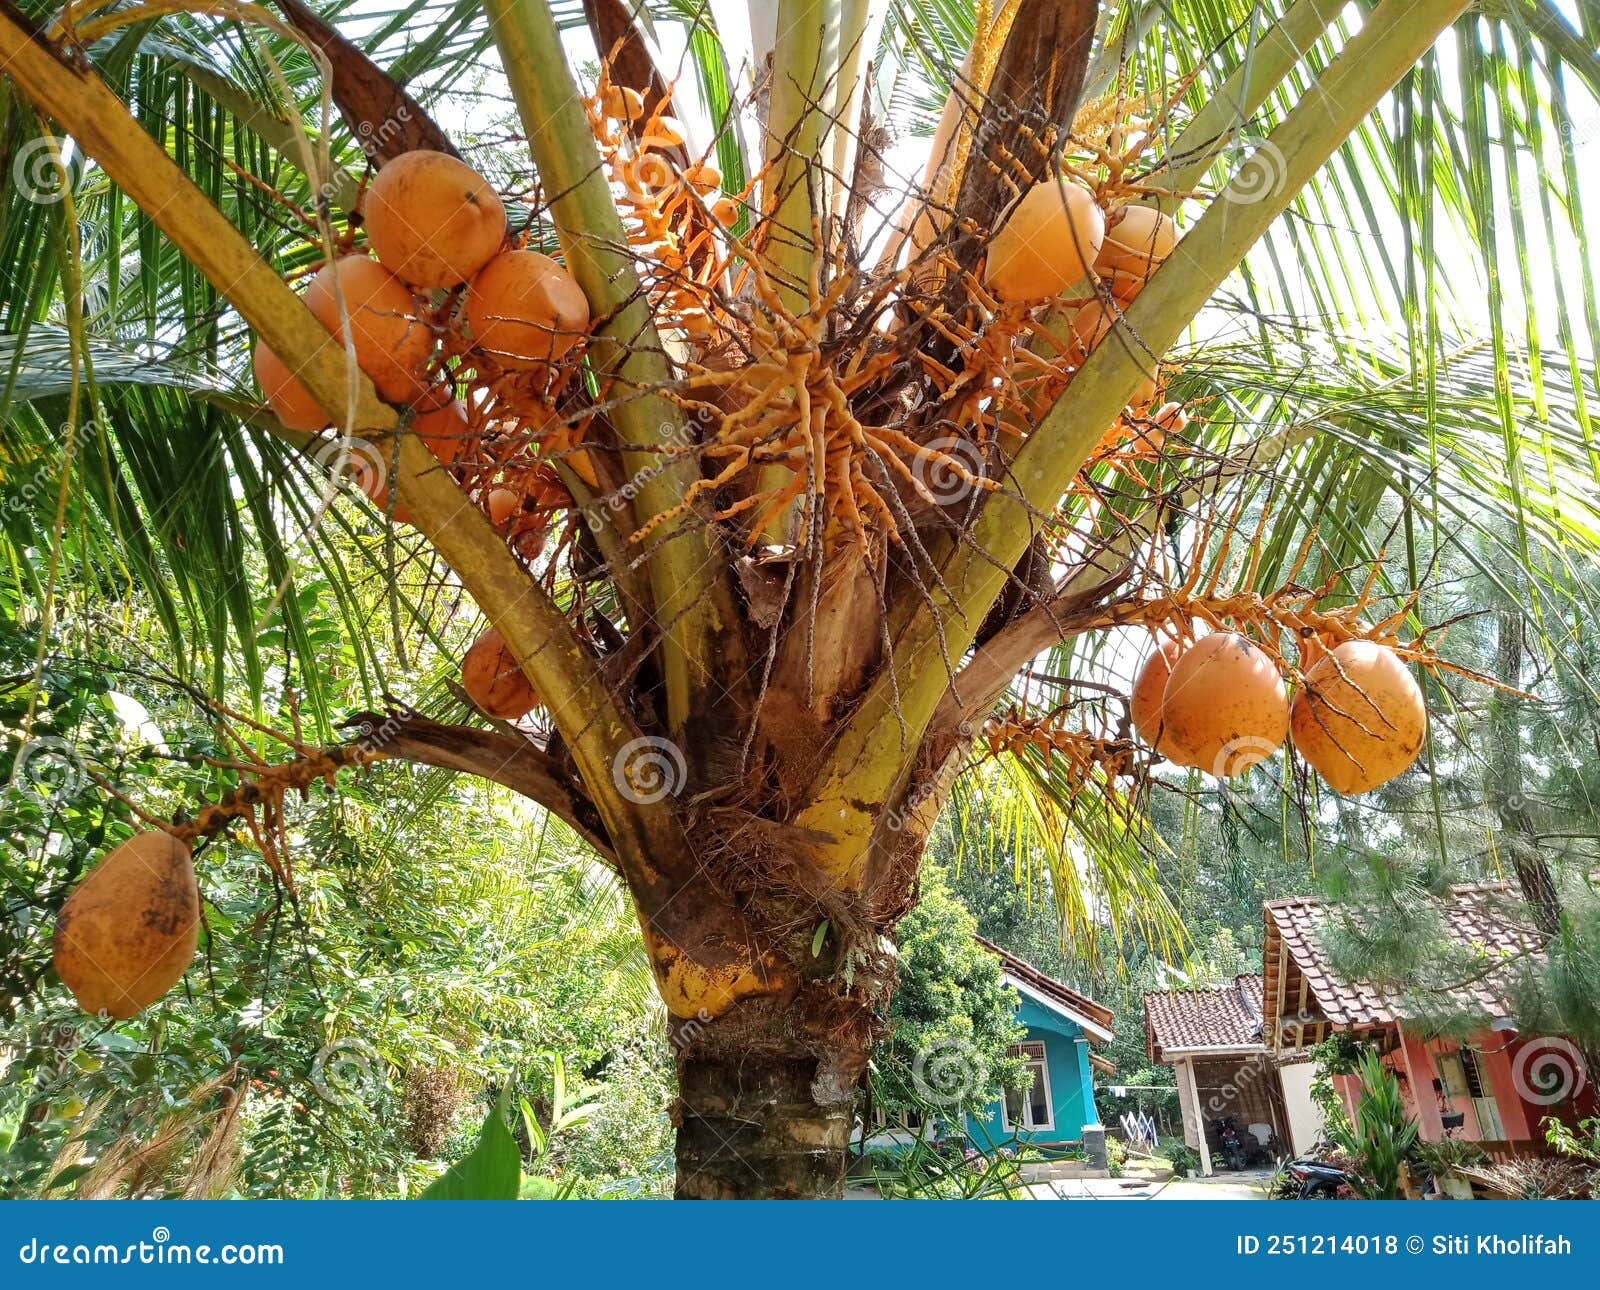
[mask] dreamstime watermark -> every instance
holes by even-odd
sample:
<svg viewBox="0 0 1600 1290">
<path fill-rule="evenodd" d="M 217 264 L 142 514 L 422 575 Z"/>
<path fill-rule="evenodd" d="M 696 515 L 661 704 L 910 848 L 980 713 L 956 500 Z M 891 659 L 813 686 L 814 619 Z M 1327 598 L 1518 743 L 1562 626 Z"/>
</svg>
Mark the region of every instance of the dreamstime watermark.
<svg viewBox="0 0 1600 1290">
<path fill-rule="evenodd" d="M 1519 1050 L 1513 1062 L 1512 1077 L 1514 1088 L 1521 1099 L 1533 1105 L 1547 1106 L 1576 1098 L 1589 1080 L 1586 1063 L 1579 1049 L 1568 1040 L 1552 1037 L 1531 1040 Z"/>
<path fill-rule="evenodd" d="M 18 1261 L 24 1264 L 75 1266 L 182 1265 L 282 1265 L 285 1260 L 284 1246 L 274 1243 L 226 1243 L 218 1246 L 172 1242 L 170 1230 L 164 1224 L 152 1228 L 149 1239 L 123 1245 L 109 1242 L 95 1243 L 55 1241 L 34 1236 L 18 1249 Z"/>
<path fill-rule="evenodd" d="M 890 832 L 898 833 L 903 830 L 911 820 L 919 816 L 930 801 L 935 800 L 943 785 L 942 779 L 936 776 L 919 784 L 905 799 L 885 813 L 884 824 Z M 971 723 L 964 720 L 957 725 L 955 733 L 963 739 L 970 739 L 974 733 Z"/>
<path fill-rule="evenodd" d="M 707 1009 L 701 1008 L 692 1018 L 678 1019 L 670 1019 L 667 1032 L 669 1043 L 673 1049 L 681 1052 L 693 1046 L 705 1032 L 714 1018 Z"/>
<path fill-rule="evenodd" d="M 69 158 L 62 155 L 60 141 L 50 136 L 41 136 L 29 141 L 17 150 L 12 166 L 12 178 L 17 189 L 28 201 L 45 206 L 59 204 L 77 184 L 83 169 L 81 156 L 75 152 Z"/>
<path fill-rule="evenodd" d="M 53 498 L 59 491 L 62 472 L 87 442 L 100 436 L 100 424 L 92 419 L 79 423 L 67 422 L 58 426 L 52 440 L 60 449 L 60 455 L 51 454 L 50 460 L 41 462 L 25 476 L 18 476 L 11 481 L 3 505 L 5 512 L 13 516 L 33 511 L 43 497 Z"/>
<path fill-rule="evenodd" d="M 671 741 L 657 736 L 641 736 L 630 741 L 617 751 L 612 767 L 614 783 L 622 795 L 638 805 L 652 805 L 681 792 L 687 781 L 687 765 L 683 752 Z"/>
<path fill-rule="evenodd" d="M 380 445 L 368 440 L 352 436 L 337 436 L 320 442 L 312 453 L 312 459 L 336 478 L 358 489 L 374 502 L 386 495 L 389 463 Z"/>
<path fill-rule="evenodd" d="M 347 1037 L 327 1043 L 315 1055 L 311 1070 L 311 1083 L 322 1100 L 338 1105 L 346 1105 L 371 1101 L 383 1087 L 382 1061 L 372 1045 L 357 1037 Z"/>
<path fill-rule="evenodd" d="M 637 154 L 626 166 L 624 189 L 629 198 L 642 205 L 650 205 L 675 191 L 679 185 L 679 179 L 674 169 L 665 156 L 652 149 Z"/>
<path fill-rule="evenodd" d="M 912 1082 L 918 1097 L 931 1106 L 957 1107 L 968 1100 L 977 1088 L 982 1074 L 983 1062 L 971 1042 L 957 1038 L 944 1038 L 918 1050 L 912 1064 Z"/>
<path fill-rule="evenodd" d="M 21 744 L 6 788 L 20 792 L 31 792 L 53 806 L 65 801 L 82 789 L 88 777 L 87 765 L 74 746 L 65 739 L 55 736 L 39 736 Z"/>
<path fill-rule="evenodd" d="M 1220 779 L 1233 778 L 1268 760 L 1277 750 L 1280 745 L 1260 736 L 1240 736 L 1225 743 L 1211 765 L 1211 774 Z"/>
<path fill-rule="evenodd" d="M 715 416 L 712 408 L 702 406 L 680 421 L 662 424 L 658 429 L 658 438 L 649 448 L 663 460 L 632 475 L 619 487 L 603 495 L 595 497 L 583 510 L 584 519 L 592 529 L 613 518 L 632 503 L 649 481 L 671 467 L 696 440 L 696 427 L 704 428 Z"/>
<path fill-rule="evenodd" d="M 363 120 L 356 125 L 356 134 L 363 151 L 370 156 L 381 155 L 395 138 L 412 120 L 411 110 L 402 104 L 395 112 L 377 124 Z M 342 192 L 353 198 L 359 187 L 359 179 L 343 166 L 334 167 L 331 179 L 316 187 L 315 198 L 318 206 L 325 209 L 330 202 Z"/>
<path fill-rule="evenodd" d="M 390 713 L 379 724 L 367 719 L 343 728 L 353 729 L 358 737 L 352 743 L 359 752 L 366 754 L 378 753 L 390 744 L 403 730 L 405 722 L 399 713 Z"/>
<path fill-rule="evenodd" d="M 1282 151 L 1268 139 L 1259 139 L 1246 135 L 1240 135 L 1230 142 L 1222 153 L 1223 157 L 1238 158 L 1239 163 L 1221 196 L 1233 204 L 1252 205 L 1272 198 L 1282 191 L 1287 179 L 1287 161 Z"/>
<path fill-rule="evenodd" d="M 951 505 L 970 497 L 986 474 L 986 464 L 979 446 L 958 436 L 944 436 L 927 443 L 912 465 L 912 477 L 919 493 L 928 501 L 940 506 Z"/>
</svg>

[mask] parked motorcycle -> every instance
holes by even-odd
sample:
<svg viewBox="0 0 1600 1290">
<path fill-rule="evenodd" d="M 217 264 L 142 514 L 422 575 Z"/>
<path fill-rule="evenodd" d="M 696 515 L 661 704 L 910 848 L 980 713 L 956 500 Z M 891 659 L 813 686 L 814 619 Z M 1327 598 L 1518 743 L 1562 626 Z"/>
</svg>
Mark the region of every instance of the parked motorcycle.
<svg viewBox="0 0 1600 1290">
<path fill-rule="evenodd" d="M 1236 1171 L 1246 1169 L 1248 1162 L 1248 1151 L 1232 1117 L 1222 1117 L 1212 1121 L 1212 1129 L 1219 1141 L 1221 1153 L 1229 1168 Z"/>
<path fill-rule="evenodd" d="M 1293 1199 L 1340 1199 L 1353 1195 L 1352 1180 L 1347 1171 L 1331 1163 L 1311 1158 L 1290 1160 L 1282 1169 L 1292 1184 L 1299 1184 Z"/>
</svg>

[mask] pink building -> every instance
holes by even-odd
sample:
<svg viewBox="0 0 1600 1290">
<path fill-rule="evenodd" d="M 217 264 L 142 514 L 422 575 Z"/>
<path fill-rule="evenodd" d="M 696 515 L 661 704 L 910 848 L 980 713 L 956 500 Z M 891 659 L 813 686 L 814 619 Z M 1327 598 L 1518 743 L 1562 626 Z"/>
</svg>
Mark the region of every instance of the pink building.
<svg viewBox="0 0 1600 1290">
<path fill-rule="evenodd" d="M 1594 1080 L 1576 1046 L 1562 1037 L 1518 1032 L 1508 996 L 1527 961 L 1540 955 L 1540 940 L 1517 893 L 1505 883 L 1455 885 L 1445 915 L 1449 930 L 1476 965 L 1445 998 L 1452 1011 L 1482 1023 L 1463 1040 L 1427 1036 L 1403 990 L 1343 979 L 1331 964 L 1320 937 L 1325 911 L 1316 899 L 1296 898 L 1265 903 L 1263 1040 L 1272 1051 L 1286 1055 L 1323 1040 L 1332 1032 L 1347 1032 L 1377 1045 L 1398 1078 L 1426 1141 L 1451 1135 L 1481 1143 L 1492 1157 L 1528 1154 L 1544 1147 L 1543 1121 L 1552 1115 L 1568 1123 L 1597 1113 Z M 1338 1077 L 1341 1095 L 1352 1112 L 1359 1089 L 1353 1077 Z"/>
</svg>

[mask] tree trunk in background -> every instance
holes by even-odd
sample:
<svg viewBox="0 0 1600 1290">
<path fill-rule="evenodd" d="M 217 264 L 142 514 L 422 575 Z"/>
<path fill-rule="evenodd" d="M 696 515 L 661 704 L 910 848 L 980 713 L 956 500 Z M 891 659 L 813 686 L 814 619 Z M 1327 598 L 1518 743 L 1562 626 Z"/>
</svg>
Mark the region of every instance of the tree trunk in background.
<svg viewBox="0 0 1600 1290">
<path fill-rule="evenodd" d="M 1540 851 L 1535 823 L 1525 797 L 1521 758 L 1523 741 L 1515 697 L 1500 692 L 1493 697 L 1491 711 L 1490 784 L 1491 804 L 1501 824 L 1500 834 L 1512 861 L 1518 884 L 1539 930 L 1548 937 L 1556 934 L 1560 927 L 1561 904 L 1549 866 Z M 1497 676 L 1506 683 L 1520 688 L 1523 658 L 1526 650 L 1526 625 L 1519 609 L 1502 609 L 1497 615 Z"/>
</svg>

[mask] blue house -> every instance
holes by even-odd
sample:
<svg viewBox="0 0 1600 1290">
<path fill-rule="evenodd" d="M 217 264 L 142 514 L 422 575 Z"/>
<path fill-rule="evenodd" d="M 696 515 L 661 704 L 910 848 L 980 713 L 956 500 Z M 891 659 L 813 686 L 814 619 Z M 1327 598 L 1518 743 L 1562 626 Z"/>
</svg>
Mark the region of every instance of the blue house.
<svg viewBox="0 0 1600 1290">
<path fill-rule="evenodd" d="M 1091 1000 L 980 936 L 974 939 L 1000 960 L 1005 980 L 1018 994 L 1017 1020 L 1026 1028 L 1026 1036 L 1010 1051 L 1023 1057 L 1035 1076 L 1027 1093 L 1009 1093 L 992 1103 L 982 1115 L 966 1117 L 962 1129 L 974 1147 L 985 1152 L 1020 1138 L 1039 1148 L 1075 1146 L 1085 1142 L 1085 1129 L 1091 1130 L 1090 1155 L 1103 1153 L 1103 1136 L 1094 1099 L 1094 1075 L 1114 1071 L 1111 1061 L 1092 1051 L 1091 1045 L 1107 1043 L 1113 1038 L 1113 1011 Z M 878 1109 L 866 1146 L 892 1149 L 926 1133 L 919 1117 L 907 1112 L 888 1120 Z M 935 1137 L 949 1138 L 953 1126 L 941 1122 L 933 1127 Z"/>
<path fill-rule="evenodd" d="M 1092 1044 L 1112 1041 L 1113 1012 L 979 936 L 978 941 L 1001 961 L 1005 980 L 1019 994 L 1018 1019 L 1028 1032 L 1014 1051 L 1023 1057 L 1035 1076 L 1027 1093 L 1009 1093 L 991 1105 L 983 1116 L 968 1116 L 967 1135 L 982 1150 L 1021 1135 L 1038 1147 L 1083 1143 L 1086 1128 L 1100 1129 L 1093 1084 L 1095 1072 L 1110 1073 L 1113 1064 L 1090 1049 Z"/>
</svg>

